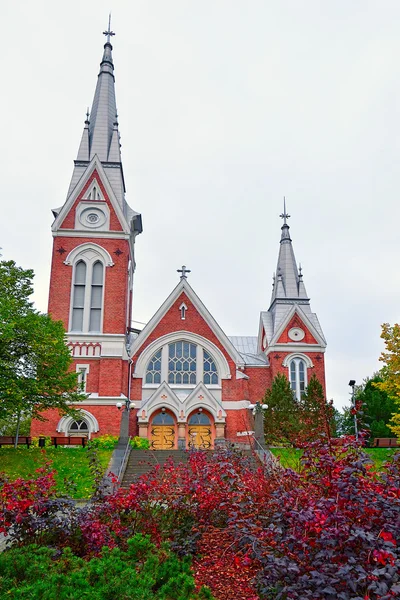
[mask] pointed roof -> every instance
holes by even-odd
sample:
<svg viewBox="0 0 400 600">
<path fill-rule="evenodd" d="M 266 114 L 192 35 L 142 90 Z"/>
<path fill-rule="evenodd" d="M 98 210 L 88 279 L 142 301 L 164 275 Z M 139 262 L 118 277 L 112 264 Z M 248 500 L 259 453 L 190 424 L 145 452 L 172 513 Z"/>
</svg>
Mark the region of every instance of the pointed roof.
<svg viewBox="0 0 400 600">
<path fill-rule="evenodd" d="M 261 312 L 260 319 L 260 329 L 258 343 L 258 349 L 262 347 L 263 341 L 261 337 L 263 329 L 265 333 L 269 348 L 276 343 L 283 328 L 287 325 L 296 311 L 300 318 L 313 334 L 322 347 L 326 346 L 324 335 L 316 314 L 312 312 L 308 295 L 304 284 L 301 266 L 297 267 L 289 226 L 287 221 L 290 217 L 286 209 L 286 202 L 284 198 L 284 211 L 280 216 L 283 220 L 276 274 L 273 278 L 273 287 L 269 310 Z"/>
<path fill-rule="evenodd" d="M 232 342 L 226 335 L 222 329 L 189 284 L 186 277 L 181 277 L 180 281 L 168 297 L 146 325 L 133 342 L 130 349 L 130 357 L 134 356 L 142 346 L 146 340 L 178 298 L 183 292 L 191 302 L 215 335 L 219 342 L 224 348 L 236 365 L 244 366 L 244 359 Z"/>
<path fill-rule="evenodd" d="M 95 160 L 101 163 L 113 193 L 126 219 L 135 235 L 142 232 L 141 215 L 130 208 L 125 199 L 125 185 L 121 155 L 120 135 L 118 127 L 118 121 L 115 92 L 114 66 L 112 54 L 113 48 L 109 39 L 115 34 L 111 31 L 109 19 L 108 28 L 104 33 L 107 37 L 103 53 L 90 115 L 88 109 L 81 140 L 74 166 L 73 172 L 67 195 L 67 202 L 72 196 L 76 197 L 78 188 L 89 174 L 91 163 Z M 52 211 L 57 216 L 62 208 L 57 208 Z"/>
<path fill-rule="evenodd" d="M 287 222 L 290 217 L 286 211 L 286 203 L 284 198 L 284 212 L 280 215 L 284 222 L 281 228 L 281 236 L 277 267 L 276 273 L 274 277 L 274 282 L 271 300 L 271 307 L 276 299 L 289 299 L 293 300 L 298 299 L 308 300 L 306 290 L 303 282 L 301 270 L 299 271 L 297 266 L 291 239 Z"/>
</svg>

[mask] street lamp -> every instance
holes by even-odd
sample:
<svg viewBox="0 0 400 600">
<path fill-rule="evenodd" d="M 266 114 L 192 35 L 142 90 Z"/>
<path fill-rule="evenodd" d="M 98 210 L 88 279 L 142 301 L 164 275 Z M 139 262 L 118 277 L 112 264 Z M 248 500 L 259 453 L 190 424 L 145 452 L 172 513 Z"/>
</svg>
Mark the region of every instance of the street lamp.
<svg viewBox="0 0 400 600">
<path fill-rule="evenodd" d="M 129 422 L 130 410 L 134 408 L 136 404 L 132 403 L 128 397 L 124 402 L 117 402 L 116 407 L 119 411 L 124 408 L 123 414 L 121 415 L 120 432 L 120 441 L 127 441 L 129 438 Z"/>
<path fill-rule="evenodd" d="M 355 401 L 355 387 L 356 381 L 354 380 L 350 380 L 348 385 L 352 388 L 351 397 L 354 414 L 354 421 L 355 437 L 358 442 L 358 430 L 357 417 Z"/>
<path fill-rule="evenodd" d="M 119 402 L 116 403 L 116 408 L 119 410 L 121 410 L 123 406 L 128 413 L 130 410 L 130 409 L 135 407 L 134 403 L 132 402 L 127 398 L 124 402 L 125 403 Z"/>
</svg>

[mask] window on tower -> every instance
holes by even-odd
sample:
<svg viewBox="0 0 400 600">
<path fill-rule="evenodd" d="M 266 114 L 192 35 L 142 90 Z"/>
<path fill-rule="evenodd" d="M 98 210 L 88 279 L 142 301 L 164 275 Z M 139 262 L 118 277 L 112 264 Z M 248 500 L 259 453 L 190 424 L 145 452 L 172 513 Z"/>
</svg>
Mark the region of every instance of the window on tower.
<svg viewBox="0 0 400 600">
<path fill-rule="evenodd" d="M 85 333 L 89 332 L 98 333 L 102 332 L 103 314 L 103 304 L 105 272 L 105 263 L 100 252 L 95 253 L 89 249 L 81 253 L 77 254 L 76 259 L 72 262 L 73 270 L 73 280 L 71 294 L 71 314 L 70 318 L 69 331 L 74 332 L 81 332 Z"/>
<path fill-rule="evenodd" d="M 297 357 L 292 359 L 289 365 L 290 382 L 292 391 L 297 399 L 300 400 L 306 389 L 307 381 L 307 369 L 305 361 L 301 357 Z"/>
<path fill-rule="evenodd" d="M 85 298 L 86 279 L 87 267 L 85 261 L 80 261 L 76 264 L 75 271 L 75 275 L 73 295 L 72 324 L 72 330 L 77 331 L 83 331 L 83 322 Z"/>
</svg>

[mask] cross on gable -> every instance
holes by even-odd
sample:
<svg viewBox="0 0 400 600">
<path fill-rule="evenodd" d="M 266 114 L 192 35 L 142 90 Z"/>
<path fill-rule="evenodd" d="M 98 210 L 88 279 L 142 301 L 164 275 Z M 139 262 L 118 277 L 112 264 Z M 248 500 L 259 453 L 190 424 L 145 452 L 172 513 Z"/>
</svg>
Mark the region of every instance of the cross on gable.
<svg viewBox="0 0 400 600">
<path fill-rule="evenodd" d="M 178 273 L 181 273 L 180 279 L 187 279 L 187 275 L 186 274 L 191 272 L 191 270 L 187 269 L 185 265 L 183 265 L 182 268 L 177 270 Z"/>
</svg>

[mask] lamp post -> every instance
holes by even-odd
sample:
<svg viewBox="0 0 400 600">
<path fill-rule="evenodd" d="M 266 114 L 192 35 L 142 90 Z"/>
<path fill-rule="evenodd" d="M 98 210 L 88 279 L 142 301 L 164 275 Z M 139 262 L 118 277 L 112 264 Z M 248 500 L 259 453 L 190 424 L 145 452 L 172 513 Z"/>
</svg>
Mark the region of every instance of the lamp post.
<svg viewBox="0 0 400 600">
<path fill-rule="evenodd" d="M 124 408 L 121 419 L 120 432 L 120 441 L 127 441 L 129 437 L 129 418 L 130 410 L 134 408 L 135 404 L 128 398 L 123 402 L 117 402 L 116 407 L 119 411 Z"/>
<path fill-rule="evenodd" d="M 351 397 L 352 405 L 354 413 L 354 421 L 355 437 L 358 442 L 358 432 L 357 415 L 355 401 L 355 387 L 356 381 L 354 380 L 350 380 L 348 385 L 352 388 Z"/>
<path fill-rule="evenodd" d="M 263 449 L 266 449 L 265 445 L 264 424 L 264 412 L 268 407 L 268 405 L 257 402 L 254 404 L 250 404 L 247 409 L 251 410 L 254 417 L 254 438 Z"/>
</svg>

